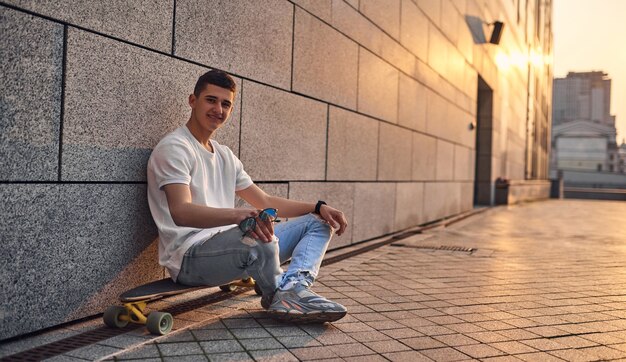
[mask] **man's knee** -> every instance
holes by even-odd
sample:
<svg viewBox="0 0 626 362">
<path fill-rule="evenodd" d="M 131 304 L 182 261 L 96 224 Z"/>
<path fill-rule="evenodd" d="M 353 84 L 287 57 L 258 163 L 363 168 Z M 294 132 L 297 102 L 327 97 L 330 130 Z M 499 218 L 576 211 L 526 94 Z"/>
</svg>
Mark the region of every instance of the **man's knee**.
<svg viewBox="0 0 626 362">
<path fill-rule="evenodd" d="M 259 259 L 266 260 L 273 258 L 278 258 L 279 249 L 277 240 L 273 240 L 267 243 L 257 239 L 250 237 L 246 236 L 240 241 L 245 245 L 249 246 L 249 260 L 254 261 Z"/>
<path fill-rule="evenodd" d="M 334 230 L 328 222 L 323 219 L 318 215 L 312 213 L 308 215 L 311 217 L 313 228 L 316 231 L 324 233 L 328 235 L 329 239 L 333 236 Z"/>
</svg>

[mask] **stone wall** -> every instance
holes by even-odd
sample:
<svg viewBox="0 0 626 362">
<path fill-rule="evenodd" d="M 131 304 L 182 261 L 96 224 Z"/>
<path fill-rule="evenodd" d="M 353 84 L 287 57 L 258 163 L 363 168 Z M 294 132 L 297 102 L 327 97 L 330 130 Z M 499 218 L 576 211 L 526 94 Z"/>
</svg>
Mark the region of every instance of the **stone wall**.
<svg viewBox="0 0 626 362">
<path fill-rule="evenodd" d="M 474 177 L 475 134 L 469 125 L 475 121 L 478 73 L 494 88 L 494 177 L 524 178 L 528 83 L 528 69 L 506 69 L 496 61 L 501 51 L 508 55 L 533 43 L 523 39 L 535 12 L 532 3 L 524 8 L 522 22 L 513 3 L 484 5 L 474 0 L 215 0 L 209 5 L 199 0 L 131 1 L 4 0 L 0 5 L 2 88 L 0 135 L 0 196 L 3 202 L 0 218 L 2 236 L 0 312 L 0 340 L 101 312 L 125 289 L 166 275 L 156 262 L 156 230 L 147 206 L 145 165 L 152 148 L 165 134 L 184 123 L 189 116 L 188 97 L 198 76 L 212 67 L 228 71 L 237 78 L 239 92 L 231 120 L 215 137 L 238 155 L 255 181 L 265 190 L 286 197 L 311 201 L 323 199 L 345 211 L 350 225 L 344 236 L 334 239 L 331 247 L 348 245 L 471 209 Z M 470 17 L 509 23 L 500 47 L 482 42 L 467 24 Z"/>
</svg>

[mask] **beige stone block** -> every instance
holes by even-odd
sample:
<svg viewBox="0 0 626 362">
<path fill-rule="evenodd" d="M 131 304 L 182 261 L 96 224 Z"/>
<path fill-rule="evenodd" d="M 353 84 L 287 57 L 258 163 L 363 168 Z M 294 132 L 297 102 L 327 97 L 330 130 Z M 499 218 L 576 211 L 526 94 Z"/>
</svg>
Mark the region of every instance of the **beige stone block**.
<svg viewBox="0 0 626 362">
<path fill-rule="evenodd" d="M 426 129 L 427 92 L 425 86 L 411 78 L 401 73 L 399 74 L 399 99 L 398 124 L 415 130 L 425 131 Z"/>
<path fill-rule="evenodd" d="M 188 121 L 190 113 L 188 99 L 198 78 L 209 69 L 97 35 L 70 27 L 68 31 L 66 63 L 64 120 L 63 129 L 62 179 L 76 181 L 144 181 L 147 161 L 152 149 L 167 133 L 183 125 Z M 232 115 L 224 127 L 216 132 L 215 139 L 231 148 L 236 154 L 239 147 L 239 128 L 240 102 L 236 101 Z M 242 83 L 236 79 L 239 90 Z"/>
<path fill-rule="evenodd" d="M 439 26 L 441 17 L 441 0 L 417 0 L 417 4 L 420 8 L 429 18 L 435 25 Z"/>
<path fill-rule="evenodd" d="M 449 104 L 444 98 L 430 90 L 426 90 L 427 103 L 426 120 L 426 133 L 439 137 L 446 137 L 449 133 L 449 126 L 447 123 L 447 115 Z"/>
<path fill-rule="evenodd" d="M 416 77 L 415 69 L 415 65 L 417 61 L 416 57 L 396 40 L 385 34 L 383 34 L 382 38 L 380 56 L 395 67 L 411 76 Z"/>
<path fill-rule="evenodd" d="M 412 180 L 434 180 L 436 175 L 436 170 L 437 140 L 432 137 L 418 133 L 413 133 L 412 150 Z"/>
<path fill-rule="evenodd" d="M 460 188 L 458 183 L 446 182 L 426 182 L 424 188 L 424 222 L 428 222 L 440 219 L 458 213 L 459 207 Z"/>
<path fill-rule="evenodd" d="M 441 28 L 444 34 L 455 44 L 458 42 L 459 34 L 459 29 L 463 20 L 460 14 L 454 5 L 455 0 L 441 0 L 441 13 L 443 14 L 441 17 Z"/>
<path fill-rule="evenodd" d="M 438 139 L 437 142 L 437 154 L 436 158 L 437 162 L 436 171 L 436 180 L 452 180 L 454 177 L 454 144 Z"/>
<path fill-rule="evenodd" d="M 321 182 L 291 182 L 289 185 L 289 198 L 295 200 L 310 202 L 316 202 L 320 200 L 326 201 L 328 205 L 343 212 L 349 226 L 341 236 L 335 235 L 331 241 L 329 249 L 347 245 L 353 241 L 354 219 L 354 196 L 355 184 L 351 183 Z"/>
<path fill-rule="evenodd" d="M 305 9 L 326 22 L 330 23 L 332 20 L 332 0 L 294 0 L 293 2 L 298 5 Z"/>
<path fill-rule="evenodd" d="M 428 63 L 441 77 L 447 78 L 449 57 L 449 47 L 448 41 L 439 30 L 431 27 L 429 31 L 428 44 Z"/>
<path fill-rule="evenodd" d="M 242 95 L 241 151 L 240 156 L 246 170 L 254 180 L 260 181 L 267 180 L 323 180 L 325 175 L 327 105 L 313 100 L 249 81 L 244 81 Z"/>
<path fill-rule="evenodd" d="M 286 89 L 290 89 L 291 75 L 293 17 L 293 4 L 280 0 L 257 1 L 235 0 L 214 0 L 209 7 L 203 0 L 177 1 L 175 41 L 175 54 L 181 57 Z"/>
<path fill-rule="evenodd" d="M 380 127 L 380 134 L 378 160 L 378 180 L 411 180 L 412 139 L 412 132 L 408 130 L 381 122 Z"/>
<path fill-rule="evenodd" d="M 376 180 L 377 174 L 378 140 L 379 128 L 379 122 L 373 119 L 335 107 L 330 107 L 328 141 L 328 157 L 327 180 Z"/>
<path fill-rule="evenodd" d="M 405 229 L 423 223 L 424 184 L 411 182 L 412 183 L 398 183 L 396 190 L 395 220 L 394 229 L 399 230 Z"/>
<path fill-rule="evenodd" d="M 466 181 L 471 179 L 474 172 L 473 168 L 471 168 L 472 164 L 473 164 L 471 156 L 473 152 L 473 150 L 463 146 L 458 145 L 454 145 L 454 180 L 459 180 Z"/>
<path fill-rule="evenodd" d="M 27 10 L 86 29 L 87 29 L 164 52 L 170 53 L 172 46 L 172 20 L 174 12 L 174 1 L 159 1 L 149 2 L 138 0 L 120 0 L 100 1 L 90 0 L 84 1 L 62 0 L 7 0 L 8 3 Z"/>
<path fill-rule="evenodd" d="M 357 91 L 358 45 L 340 33 L 300 9 L 296 9 L 293 74 L 293 90 L 301 93 L 352 109 L 356 109 Z"/>
<path fill-rule="evenodd" d="M 421 10 L 418 8 L 412 0 L 402 0 L 401 25 L 401 31 L 400 42 L 406 47 L 415 55 L 422 60 L 426 61 L 428 58 L 428 40 L 429 24 L 428 20 Z"/>
<path fill-rule="evenodd" d="M 383 1 L 377 0 L 361 0 L 359 4 L 359 10 L 373 22 L 379 26 L 392 37 L 399 40 L 400 28 L 400 0 L 387 0 Z"/>
<path fill-rule="evenodd" d="M 396 183 L 355 183 L 353 243 L 381 236 L 393 232 L 394 222 Z"/>
<path fill-rule="evenodd" d="M 459 212 L 465 212 L 473 209 L 474 206 L 473 203 L 474 182 L 464 182 L 460 184 L 460 200 L 459 204 L 460 204 Z"/>
<path fill-rule="evenodd" d="M 332 0 L 332 26 L 359 44 L 373 52 L 378 54 L 381 52 L 384 33 L 358 11 L 358 0 L 356 2 L 356 8 L 341 0 Z"/>
<path fill-rule="evenodd" d="M 358 110 L 363 113 L 395 123 L 397 122 L 398 100 L 398 82 L 399 72 L 383 60 L 366 50 L 361 48 L 360 50 L 358 96 Z"/>
</svg>

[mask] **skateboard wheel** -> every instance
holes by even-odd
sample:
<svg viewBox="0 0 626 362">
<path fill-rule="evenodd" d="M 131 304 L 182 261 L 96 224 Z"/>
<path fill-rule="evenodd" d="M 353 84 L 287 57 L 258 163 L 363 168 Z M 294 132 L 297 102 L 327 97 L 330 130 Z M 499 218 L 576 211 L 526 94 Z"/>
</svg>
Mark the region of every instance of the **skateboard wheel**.
<svg viewBox="0 0 626 362">
<path fill-rule="evenodd" d="M 120 306 L 112 306 L 107 308 L 103 316 L 104 323 L 108 326 L 114 328 L 123 328 L 129 323 L 129 319 L 123 320 L 120 319 L 120 316 L 124 315 L 129 316 L 128 310 L 124 307 Z"/>
<path fill-rule="evenodd" d="M 255 282 L 254 289 L 255 293 L 260 296 L 262 296 L 263 293 L 262 292 L 259 285 L 256 283 Z"/>
<path fill-rule="evenodd" d="M 170 313 L 158 312 L 151 312 L 147 318 L 146 326 L 149 332 L 156 335 L 164 335 L 170 332 L 173 326 L 173 318 Z"/>
<path fill-rule="evenodd" d="M 233 284 L 229 284 L 225 285 L 221 285 L 219 288 L 223 291 L 226 292 L 231 292 L 236 290 L 237 288 L 237 286 Z"/>
</svg>

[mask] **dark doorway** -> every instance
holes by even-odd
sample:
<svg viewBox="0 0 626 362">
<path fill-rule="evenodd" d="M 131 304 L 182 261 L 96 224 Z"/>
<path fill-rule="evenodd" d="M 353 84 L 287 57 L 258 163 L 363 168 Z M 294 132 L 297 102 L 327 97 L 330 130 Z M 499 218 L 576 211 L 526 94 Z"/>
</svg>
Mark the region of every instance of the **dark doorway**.
<svg viewBox="0 0 626 362">
<path fill-rule="evenodd" d="M 484 80 L 482 77 L 478 76 L 477 108 L 476 119 L 476 145 L 474 195 L 474 205 L 492 205 L 494 200 L 492 189 L 492 149 L 493 127 L 493 91 Z"/>
</svg>

